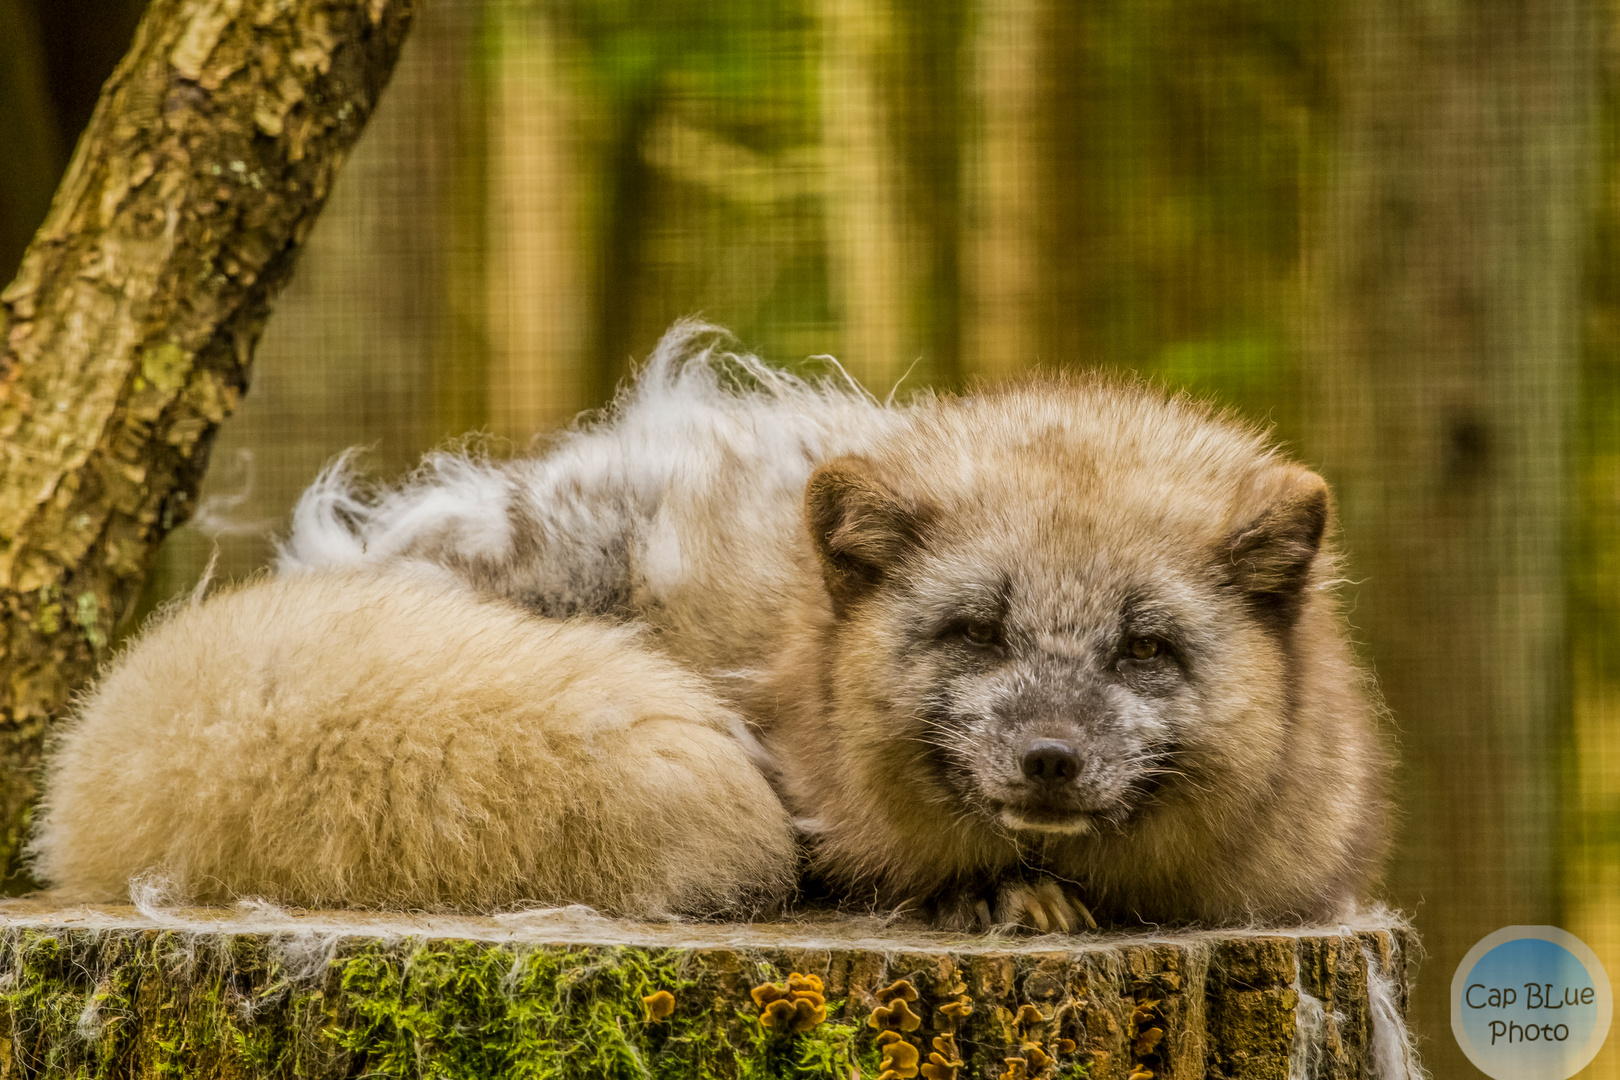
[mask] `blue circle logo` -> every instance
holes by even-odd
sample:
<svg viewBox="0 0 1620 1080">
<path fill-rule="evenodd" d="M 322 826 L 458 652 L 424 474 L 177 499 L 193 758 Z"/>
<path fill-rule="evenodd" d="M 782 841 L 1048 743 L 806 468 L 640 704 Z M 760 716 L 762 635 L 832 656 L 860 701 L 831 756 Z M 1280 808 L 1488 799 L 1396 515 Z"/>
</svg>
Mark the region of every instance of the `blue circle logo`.
<svg viewBox="0 0 1620 1080">
<path fill-rule="evenodd" d="M 1478 942 L 1460 964 L 1452 982 L 1452 1025 L 1455 1038 L 1474 1065 L 1494 1080 L 1566 1080 L 1587 1065 L 1600 1049 L 1609 1031 L 1613 1005 L 1610 985 L 1600 961 L 1584 943 L 1556 926 L 1517 926 L 1497 931 Z"/>
</svg>

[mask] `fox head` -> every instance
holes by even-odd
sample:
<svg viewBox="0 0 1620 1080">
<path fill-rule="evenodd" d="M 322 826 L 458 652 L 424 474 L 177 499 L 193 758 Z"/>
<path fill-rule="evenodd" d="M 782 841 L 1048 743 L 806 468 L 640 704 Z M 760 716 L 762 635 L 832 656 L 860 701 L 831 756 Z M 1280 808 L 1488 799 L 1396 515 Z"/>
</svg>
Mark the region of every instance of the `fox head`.
<svg viewBox="0 0 1620 1080">
<path fill-rule="evenodd" d="M 1322 477 L 1272 452 L 1261 437 L 1194 404 L 1100 381 L 1035 383 L 919 413 L 915 426 L 862 453 L 825 462 L 806 485 L 806 519 L 830 610 L 823 634 L 827 740 L 847 790 L 862 791 L 905 833 L 935 824 L 966 863 L 1008 852 L 1122 838 L 1173 843 L 1194 834 L 1180 824 L 1263 800 L 1291 746 L 1302 681 L 1312 679 L 1311 635 L 1340 635 L 1323 585 L 1332 564 L 1333 502 Z M 935 856 L 931 867 L 899 868 L 901 877 L 951 873 L 951 857 Z M 829 839 L 833 854 L 860 844 L 841 836 Z"/>
</svg>

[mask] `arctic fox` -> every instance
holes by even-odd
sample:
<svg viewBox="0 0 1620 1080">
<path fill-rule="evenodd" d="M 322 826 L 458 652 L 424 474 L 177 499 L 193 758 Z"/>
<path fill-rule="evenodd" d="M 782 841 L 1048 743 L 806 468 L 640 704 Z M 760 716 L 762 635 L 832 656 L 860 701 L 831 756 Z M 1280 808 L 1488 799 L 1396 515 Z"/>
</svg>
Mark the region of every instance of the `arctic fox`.
<svg viewBox="0 0 1620 1080">
<path fill-rule="evenodd" d="M 1332 503 L 1322 479 L 1209 407 L 1138 384 L 1091 376 L 1027 379 L 962 397 L 922 394 L 903 405 L 881 404 L 846 380 L 798 378 L 727 350 L 713 327 L 678 325 L 606 414 L 561 435 L 544 454 L 505 461 L 441 452 L 396 487 L 367 489 L 339 462 L 302 496 L 275 574 L 176 610 L 124 653 L 58 738 L 32 850 L 40 875 L 86 900 L 122 897 L 132 876 L 157 870 L 199 901 L 253 894 L 297 904 L 488 910 L 529 902 L 589 904 L 619 915 L 749 917 L 789 900 L 802 873 L 851 902 L 914 910 L 949 928 L 1010 924 L 1069 931 L 1093 921 L 1203 923 L 1330 920 L 1342 915 L 1374 878 L 1386 844 L 1388 757 L 1377 727 L 1378 696 L 1353 662 L 1333 592 Z"/>
</svg>

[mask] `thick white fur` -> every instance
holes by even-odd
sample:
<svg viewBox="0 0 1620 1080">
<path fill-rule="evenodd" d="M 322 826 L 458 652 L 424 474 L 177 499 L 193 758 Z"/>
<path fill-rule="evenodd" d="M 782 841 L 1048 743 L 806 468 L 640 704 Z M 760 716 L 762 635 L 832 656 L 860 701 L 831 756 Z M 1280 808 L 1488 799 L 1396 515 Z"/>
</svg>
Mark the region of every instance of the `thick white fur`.
<svg viewBox="0 0 1620 1080">
<path fill-rule="evenodd" d="M 204 902 L 255 894 L 309 906 L 497 909 L 523 903 L 588 903 L 608 912 L 646 914 L 735 912 L 773 901 L 791 885 L 795 853 L 786 814 L 734 736 L 735 717 L 698 678 L 646 647 L 633 629 L 587 620 L 541 621 L 502 601 L 481 599 L 441 574 L 334 570 L 250 584 L 173 613 L 122 658 L 58 738 L 33 849 L 39 871 L 65 894 L 84 900 L 121 900 L 132 877 L 151 870 L 169 876 L 181 895 Z"/>
</svg>

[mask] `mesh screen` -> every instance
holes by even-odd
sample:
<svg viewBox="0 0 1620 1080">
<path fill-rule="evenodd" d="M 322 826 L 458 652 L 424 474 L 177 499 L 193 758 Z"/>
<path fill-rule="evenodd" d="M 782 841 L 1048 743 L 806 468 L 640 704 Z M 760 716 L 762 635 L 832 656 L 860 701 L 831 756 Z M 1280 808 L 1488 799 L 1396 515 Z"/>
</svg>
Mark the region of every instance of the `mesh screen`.
<svg viewBox="0 0 1620 1080">
<path fill-rule="evenodd" d="M 1415 915 L 1430 949 L 1415 997 L 1416 1020 L 1436 1076 L 1477 1075 L 1454 1051 L 1445 999 L 1452 969 L 1474 940 L 1507 923 L 1562 923 L 1620 972 L 1620 374 L 1613 87 L 1600 46 L 1611 30 L 1591 9 L 1298 4 L 1267 0 L 1084 6 L 1047 0 L 665 0 L 429 0 L 388 93 L 319 223 L 259 348 L 252 391 L 219 440 L 198 518 L 170 537 L 144 606 L 189 589 L 216 546 L 222 572 L 237 578 L 265 565 L 294 498 L 325 460 L 355 445 L 378 477 L 398 476 L 426 449 L 473 430 L 513 449 L 604 400 L 673 319 L 700 312 L 780 364 L 830 352 L 879 394 L 899 382 L 956 387 L 1038 366 L 1132 369 L 1219 398 L 1274 429 L 1340 491 L 1357 639 L 1385 686 L 1402 750 L 1402 833 L 1384 895 Z M 1620 1077 L 1620 1051 L 1610 1048 L 1583 1075 Z"/>
</svg>

